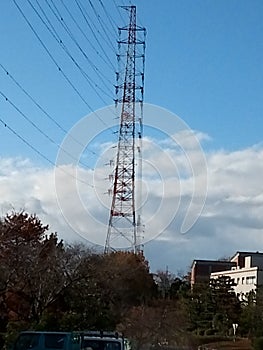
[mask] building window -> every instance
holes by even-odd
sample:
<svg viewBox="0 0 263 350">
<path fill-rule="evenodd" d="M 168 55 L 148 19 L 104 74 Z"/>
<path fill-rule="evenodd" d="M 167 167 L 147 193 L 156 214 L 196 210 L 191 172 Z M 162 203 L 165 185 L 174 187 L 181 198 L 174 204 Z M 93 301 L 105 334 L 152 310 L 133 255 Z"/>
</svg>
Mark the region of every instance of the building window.
<svg viewBox="0 0 263 350">
<path fill-rule="evenodd" d="M 245 281 L 245 277 L 242 277 L 242 283 L 243 285 Z"/>
<path fill-rule="evenodd" d="M 246 278 L 246 284 L 250 284 L 250 285 L 255 283 L 255 276 L 249 276 L 247 277 Z"/>
<path fill-rule="evenodd" d="M 237 286 L 238 285 L 240 281 L 240 278 L 238 276 L 237 280 L 236 284 L 237 282 Z"/>
</svg>

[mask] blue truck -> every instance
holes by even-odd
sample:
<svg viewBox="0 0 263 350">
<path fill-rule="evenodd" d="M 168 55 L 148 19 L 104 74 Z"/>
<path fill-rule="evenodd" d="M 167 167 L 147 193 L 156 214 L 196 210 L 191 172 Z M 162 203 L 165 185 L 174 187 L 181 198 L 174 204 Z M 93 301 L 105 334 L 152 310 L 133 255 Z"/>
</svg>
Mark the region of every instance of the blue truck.
<svg viewBox="0 0 263 350">
<path fill-rule="evenodd" d="M 25 331 L 20 333 L 14 345 L 13 350 L 129 350 L 128 341 L 123 336 L 116 332 L 91 331 L 73 332 L 54 332 L 32 331 Z"/>
</svg>

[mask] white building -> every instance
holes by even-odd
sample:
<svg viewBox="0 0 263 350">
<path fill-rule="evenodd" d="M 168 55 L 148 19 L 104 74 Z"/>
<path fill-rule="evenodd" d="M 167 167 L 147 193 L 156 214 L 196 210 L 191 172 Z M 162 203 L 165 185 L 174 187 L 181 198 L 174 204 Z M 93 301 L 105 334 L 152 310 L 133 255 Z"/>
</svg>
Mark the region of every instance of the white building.
<svg viewBox="0 0 263 350">
<path fill-rule="evenodd" d="M 237 284 L 233 288 L 236 294 L 240 299 L 244 299 L 249 292 L 253 290 L 256 291 L 257 286 L 263 285 L 263 254 L 261 253 L 237 252 L 231 260 L 236 262 L 237 266 L 225 271 L 215 272 L 210 274 L 210 278 L 213 279 L 217 278 L 221 276 L 228 276 Z"/>
</svg>

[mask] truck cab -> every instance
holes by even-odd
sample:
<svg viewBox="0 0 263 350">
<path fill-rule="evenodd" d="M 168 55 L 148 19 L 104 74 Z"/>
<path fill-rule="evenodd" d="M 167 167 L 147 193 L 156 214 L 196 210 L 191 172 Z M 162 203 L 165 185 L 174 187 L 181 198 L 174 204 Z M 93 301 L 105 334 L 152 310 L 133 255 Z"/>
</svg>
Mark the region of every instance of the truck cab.
<svg viewBox="0 0 263 350">
<path fill-rule="evenodd" d="M 25 331 L 20 333 L 14 345 L 13 350 L 130 350 L 127 340 L 123 336 L 116 332 L 92 331 L 70 332 L 53 332 L 31 331 Z"/>
<path fill-rule="evenodd" d="M 20 333 L 14 345 L 13 350 L 80 350 L 80 337 L 78 333 L 68 332 L 46 332 L 30 331 L 26 331 Z"/>
</svg>

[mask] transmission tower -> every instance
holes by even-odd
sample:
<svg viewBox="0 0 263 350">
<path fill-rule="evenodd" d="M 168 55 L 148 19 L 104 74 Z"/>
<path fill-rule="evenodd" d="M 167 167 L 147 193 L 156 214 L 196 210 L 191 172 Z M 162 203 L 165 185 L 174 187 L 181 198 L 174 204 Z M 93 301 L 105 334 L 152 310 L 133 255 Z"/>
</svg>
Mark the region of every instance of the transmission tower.
<svg viewBox="0 0 263 350">
<path fill-rule="evenodd" d="M 144 81 L 145 47 L 145 42 L 146 30 L 136 24 L 136 6 L 123 6 L 122 8 L 129 12 L 129 23 L 126 27 L 119 28 L 119 38 L 118 42 L 119 50 L 117 57 L 119 65 L 119 70 L 117 74 L 116 95 L 116 105 L 121 104 L 119 131 L 116 160 L 113 178 L 112 200 L 107 234 L 105 246 L 105 254 L 117 249 L 127 249 L 137 253 L 142 251 L 141 240 L 142 231 L 141 216 L 141 205 L 140 201 L 141 193 L 142 155 L 142 132 Z M 138 185 L 135 192 L 135 180 Z"/>
</svg>

